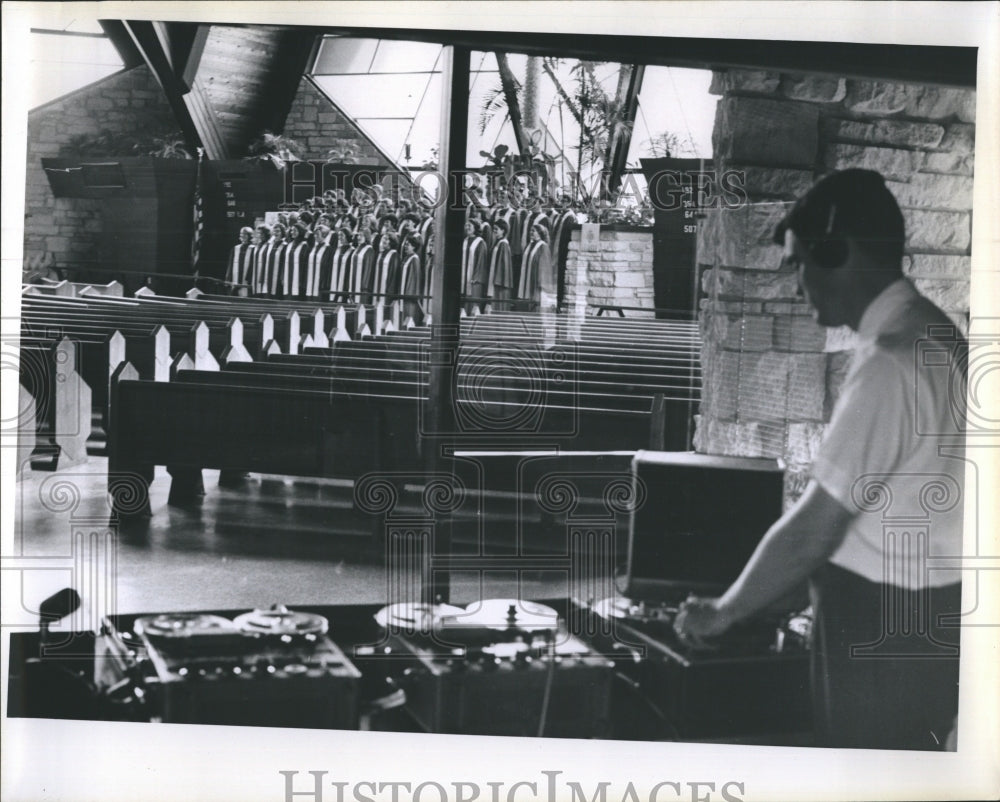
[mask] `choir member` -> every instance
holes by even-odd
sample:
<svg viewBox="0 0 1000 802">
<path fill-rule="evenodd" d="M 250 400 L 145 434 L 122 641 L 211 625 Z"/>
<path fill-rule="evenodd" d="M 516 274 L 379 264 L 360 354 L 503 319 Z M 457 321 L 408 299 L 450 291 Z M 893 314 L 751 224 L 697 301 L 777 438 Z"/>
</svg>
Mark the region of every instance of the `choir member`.
<svg viewBox="0 0 1000 802">
<path fill-rule="evenodd" d="M 282 278 L 285 252 L 288 245 L 286 227 L 280 223 L 276 223 L 272 228 L 271 238 L 274 243 L 269 256 L 266 271 L 266 283 L 265 294 L 274 297 L 283 297 Z"/>
<path fill-rule="evenodd" d="M 327 296 L 329 291 L 330 267 L 334 250 L 332 229 L 323 223 L 319 223 L 316 228 L 314 245 L 309 254 L 305 295 L 310 298 L 316 299 Z"/>
<path fill-rule="evenodd" d="M 254 232 L 255 246 L 255 251 L 252 286 L 252 293 L 259 296 L 266 295 L 267 287 L 267 266 L 274 243 L 271 237 L 271 231 L 269 227 L 263 224 L 258 224 Z"/>
<path fill-rule="evenodd" d="M 425 280 L 418 252 L 421 244 L 419 238 L 415 235 L 411 235 L 402 241 L 402 261 L 399 274 L 399 292 L 401 296 L 421 296 L 424 292 L 424 286 Z M 403 299 L 403 319 L 411 318 L 417 324 L 422 323 L 424 316 L 424 311 L 422 299 L 417 298 Z"/>
<path fill-rule="evenodd" d="M 530 230 L 528 248 L 523 254 L 518 295 L 519 299 L 532 302 L 536 306 L 544 310 L 555 307 L 556 301 L 556 284 L 548 242 L 548 233 L 544 224 L 537 224 Z"/>
<path fill-rule="evenodd" d="M 493 223 L 494 237 L 494 243 L 490 254 L 487 293 L 493 300 L 491 304 L 494 310 L 501 311 L 509 309 L 510 305 L 509 300 L 514 296 L 515 286 L 510 245 L 507 236 L 507 226 L 503 219 L 498 219 Z"/>
<path fill-rule="evenodd" d="M 352 240 L 349 230 L 345 223 L 341 228 L 336 249 L 332 260 L 331 271 L 330 299 L 345 303 L 351 300 L 349 295 L 350 287 L 349 281 L 350 267 L 354 251 Z"/>
<path fill-rule="evenodd" d="M 464 226 L 466 235 L 462 248 L 462 292 L 469 299 L 480 299 L 486 297 L 487 277 L 487 250 L 485 242 L 478 234 L 478 226 L 474 219 L 469 219 Z M 468 300 L 466 306 L 467 314 L 472 314 L 473 308 L 478 308 L 482 301 Z"/>
<path fill-rule="evenodd" d="M 225 281 L 230 293 L 234 295 L 248 295 L 247 286 L 252 279 L 255 250 L 252 240 L 254 231 L 249 227 L 241 227 L 239 234 L 239 241 L 230 251 L 227 261 Z"/>
<path fill-rule="evenodd" d="M 291 232 L 292 238 L 285 252 L 283 264 L 283 285 L 284 297 L 291 298 L 301 298 L 304 291 L 308 256 L 311 249 L 308 240 L 308 223 L 299 219 Z"/>
<path fill-rule="evenodd" d="M 391 233 L 379 237 L 374 286 L 374 303 L 382 302 L 388 307 L 392 295 L 398 294 L 399 268 L 398 237 Z"/>
<path fill-rule="evenodd" d="M 348 278 L 352 302 L 359 303 L 371 303 L 370 293 L 372 289 L 375 254 L 368 240 L 367 232 L 363 229 L 354 237 L 354 249 L 350 262 Z"/>
</svg>

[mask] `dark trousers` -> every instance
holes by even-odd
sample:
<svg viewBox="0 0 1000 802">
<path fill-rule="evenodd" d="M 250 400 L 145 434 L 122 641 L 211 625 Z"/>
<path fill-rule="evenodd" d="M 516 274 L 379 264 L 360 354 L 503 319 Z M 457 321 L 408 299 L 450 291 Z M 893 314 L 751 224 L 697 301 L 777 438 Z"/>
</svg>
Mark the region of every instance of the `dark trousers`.
<svg viewBox="0 0 1000 802">
<path fill-rule="evenodd" d="M 958 705 L 960 584 L 909 592 L 868 580 L 829 563 L 812 578 L 811 587 L 815 616 L 812 656 L 812 683 L 818 741 L 821 746 L 850 748 L 940 750 L 956 720 Z"/>
</svg>

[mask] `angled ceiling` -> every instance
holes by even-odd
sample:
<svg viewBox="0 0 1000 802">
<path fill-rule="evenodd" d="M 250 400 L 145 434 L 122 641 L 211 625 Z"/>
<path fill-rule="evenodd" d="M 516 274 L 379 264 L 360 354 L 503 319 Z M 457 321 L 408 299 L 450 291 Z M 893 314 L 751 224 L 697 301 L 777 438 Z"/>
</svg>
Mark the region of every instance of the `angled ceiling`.
<svg viewBox="0 0 1000 802">
<path fill-rule="evenodd" d="M 313 30 L 120 20 L 100 22 L 129 65 L 146 62 L 163 89 L 189 145 L 204 148 L 209 159 L 235 158 L 245 155 L 250 144 L 265 130 L 281 131 L 301 78 L 312 55 L 317 33 Z"/>
</svg>

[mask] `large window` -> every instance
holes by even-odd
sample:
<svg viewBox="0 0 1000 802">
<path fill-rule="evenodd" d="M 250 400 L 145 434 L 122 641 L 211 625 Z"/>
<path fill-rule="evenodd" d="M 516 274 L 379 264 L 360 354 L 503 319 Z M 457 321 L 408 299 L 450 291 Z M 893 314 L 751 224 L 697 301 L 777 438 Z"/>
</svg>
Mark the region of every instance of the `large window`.
<svg viewBox="0 0 1000 802">
<path fill-rule="evenodd" d="M 96 20 L 68 19 L 53 17 L 52 24 L 33 28 L 30 35 L 29 108 L 35 108 L 97 81 L 122 69 L 124 63 Z"/>
</svg>

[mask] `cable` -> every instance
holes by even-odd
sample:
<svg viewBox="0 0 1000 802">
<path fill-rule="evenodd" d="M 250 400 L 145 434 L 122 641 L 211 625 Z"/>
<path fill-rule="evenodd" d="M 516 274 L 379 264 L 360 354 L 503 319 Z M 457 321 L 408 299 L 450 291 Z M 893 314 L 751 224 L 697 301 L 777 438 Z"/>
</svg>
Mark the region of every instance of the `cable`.
<svg viewBox="0 0 1000 802">
<path fill-rule="evenodd" d="M 554 633 L 547 633 L 546 636 L 549 664 L 547 668 L 547 672 L 537 733 L 537 737 L 543 737 L 544 733 L 551 695 L 551 691 L 556 667 L 556 659 Z"/>
</svg>

